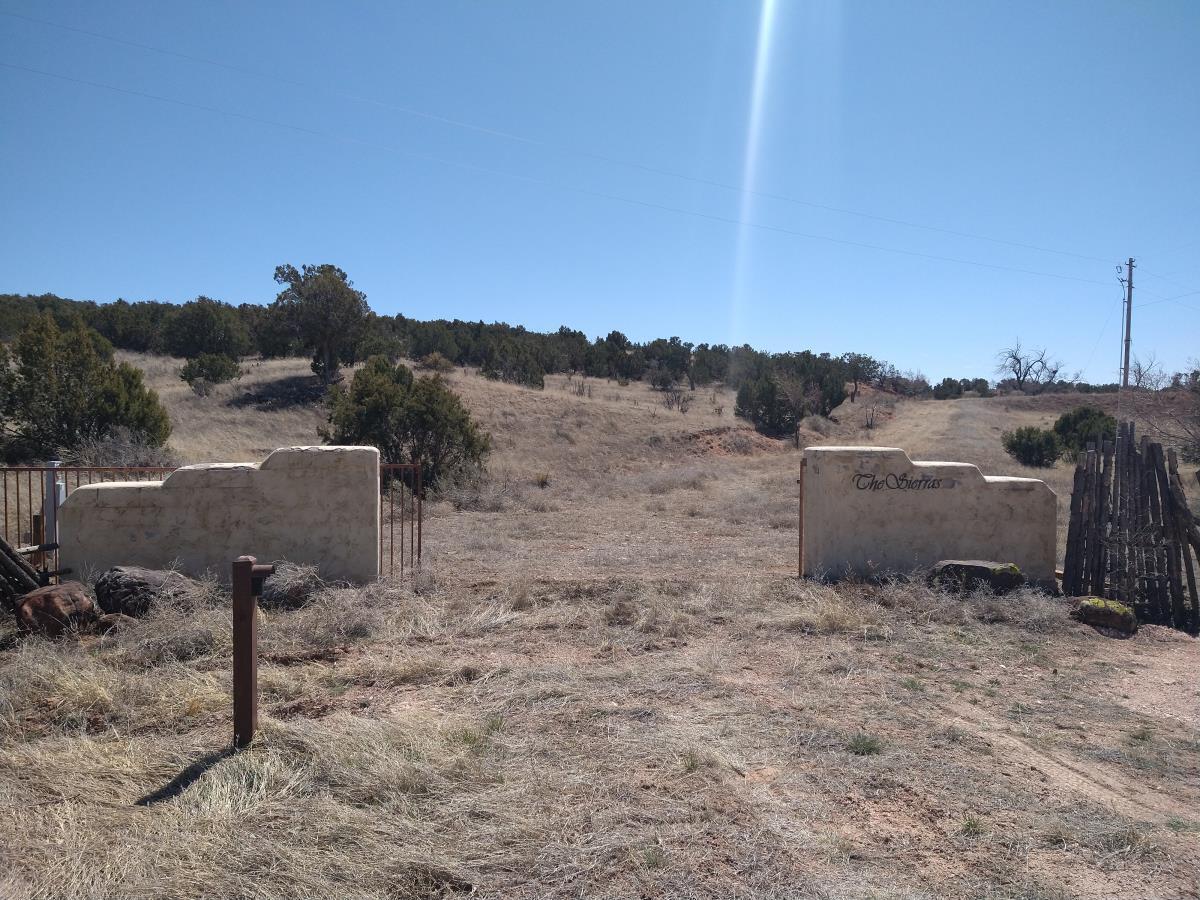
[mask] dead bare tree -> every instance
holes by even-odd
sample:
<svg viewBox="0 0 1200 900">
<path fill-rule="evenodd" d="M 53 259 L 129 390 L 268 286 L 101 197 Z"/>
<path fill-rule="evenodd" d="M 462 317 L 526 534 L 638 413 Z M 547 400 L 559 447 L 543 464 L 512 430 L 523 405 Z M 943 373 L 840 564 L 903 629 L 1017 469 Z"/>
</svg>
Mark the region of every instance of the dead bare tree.
<svg viewBox="0 0 1200 900">
<path fill-rule="evenodd" d="M 672 388 L 664 392 L 662 403 L 665 408 L 669 410 L 677 410 L 682 414 L 686 414 L 690 408 L 692 401 L 692 397 L 689 393 L 677 388 Z"/>
<path fill-rule="evenodd" d="M 820 386 L 814 382 L 799 378 L 776 376 L 775 382 L 780 395 L 786 403 L 789 412 L 795 423 L 794 443 L 796 447 L 800 448 L 800 428 L 802 420 L 814 410 L 819 410 L 822 398 Z"/>
<path fill-rule="evenodd" d="M 1036 352 L 1025 351 L 1019 340 L 1012 347 L 1001 350 L 997 355 L 998 362 L 996 373 L 1010 376 L 1018 391 L 1024 392 L 1039 393 L 1057 380 L 1062 364 L 1058 361 L 1051 359 L 1046 348 Z"/>
<path fill-rule="evenodd" d="M 1133 397 L 1137 417 L 1143 420 L 1151 431 L 1165 444 L 1172 444 L 1178 447 L 1184 462 L 1200 465 L 1200 359 L 1190 363 L 1192 371 L 1178 374 L 1171 380 L 1169 389 L 1134 392 Z M 1196 479 L 1200 483 L 1200 471 L 1196 471 Z M 1136 370 L 1131 364 L 1131 377 Z"/>
<path fill-rule="evenodd" d="M 1144 363 L 1139 357 L 1135 356 L 1130 368 L 1130 383 L 1134 389 L 1156 391 L 1161 390 L 1168 382 L 1168 378 L 1156 360 L 1156 356 L 1152 353 Z"/>
</svg>

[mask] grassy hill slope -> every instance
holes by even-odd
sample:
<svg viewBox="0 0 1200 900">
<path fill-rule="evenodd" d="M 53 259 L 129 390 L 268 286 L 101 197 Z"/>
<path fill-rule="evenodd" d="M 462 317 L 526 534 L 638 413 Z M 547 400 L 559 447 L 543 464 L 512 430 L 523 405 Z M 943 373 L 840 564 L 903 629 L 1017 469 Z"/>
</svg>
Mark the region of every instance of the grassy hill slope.
<svg viewBox="0 0 1200 900">
<path fill-rule="evenodd" d="M 445 503 L 426 508 L 431 518 L 428 545 L 435 557 L 452 554 L 460 572 L 517 571 L 547 575 L 606 577 L 616 572 L 673 576 L 701 571 L 719 574 L 731 568 L 785 573 L 794 567 L 797 459 L 793 443 L 764 438 L 734 416 L 731 391 L 700 389 L 686 416 L 663 408 L 662 395 L 639 381 L 623 387 L 612 381 L 548 376 L 544 392 L 488 380 L 458 369 L 447 378 L 494 439 L 491 485 L 481 494 L 457 497 L 459 510 Z M 911 401 L 865 389 L 856 403 L 845 402 L 835 413 L 836 422 L 819 421 L 803 432 L 803 444 L 844 443 L 902 447 L 912 458 L 971 462 L 986 474 L 1034 477 L 1045 480 L 1059 497 L 1059 556 L 1064 550 L 1073 465 L 1063 460 L 1051 469 L 1032 469 L 1014 462 L 1001 448 L 1001 432 L 1025 425 L 1049 426 L 1063 412 L 1084 401 L 1112 409 L 1116 398 L 1106 395 Z M 171 442 L 186 462 L 260 459 L 277 446 L 320 442 L 316 429 L 323 423 L 319 388 L 304 359 L 251 362 L 242 380 L 199 398 L 176 375 L 180 362 L 162 357 L 122 354 L 142 368 L 167 405 L 175 427 Z M 877 410 L 877 427 L 865 428 L 868 409 Z"/>
</svg>

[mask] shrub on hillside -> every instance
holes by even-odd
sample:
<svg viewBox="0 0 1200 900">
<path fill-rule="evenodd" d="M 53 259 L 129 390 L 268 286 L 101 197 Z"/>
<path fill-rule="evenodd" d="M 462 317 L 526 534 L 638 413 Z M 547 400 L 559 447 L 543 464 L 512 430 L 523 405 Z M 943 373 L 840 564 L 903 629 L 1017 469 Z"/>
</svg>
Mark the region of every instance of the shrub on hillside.
<svg viewBox="0 0 1200 900">
<path fill-rule="evenodd" d="M 670 391 L 675 385 L 676 379 L 673 373 L 669 370 L 664 368 L 653 371 L 649 378 L 652 387 L 661 391 Z"/>
<path fill-rule="evenodd" d="M 331 444 L 369 444 L 378 448 L 385 463 L 420 463 L 425 484 L 432 487 L 448 472 L 482 468 L 490 448 L 490 437 L 478 427 L 457 395 L 437 375 L 414 378 L 410 370 L 402 364 L 392 365 L 384 357 L 371 357 L 354 376 L 348 389 L 337 385 L 332 394 L 329 427 L 321 430 L 322 437 Z"/>
<path fill-rule="evenodd" d="M 510 341 L 490 341 L 484 352 L 479 374 L 487 378 L 544 390 L 545 368 L 525 342 Z"/>
<path fill-rule="evenodd" d="M 964 391 L 962 383 L 957 379 L 947 377 L 939 384 L 933 388 L 933 395 L 936 400 L 956 399 L 962 396 Z"/>
<path fill-rule="evenodd" d="M 388 333 L 377 328 L 368 332 L 354 350 L 354 354 L 357 359 L 366 359 L 372 356 L 383 356 L 390 362 L 394 363 L 404 356 L 406 347 L 403 340 L 394 334 Z"/>
<path fill-rule="evenodd" d="M 32 320 L 15 341 L 12 353 L 0 348 L 0 440 L 4 454 L 12 458 L 44 458 L 61 449 L 72 449 L 87 442 L 106 438 L 122 427 L 150 446 L 162 446 L 171 432 L 170 420 L 156 393 L 144 385 L 142 372 L 127 363 L 114 363 L 110 344 L 78 318 L 64 331 L 50 314 L 44 314 Z"/>
<path fill-rule="evenodd" d="M 975 378 L 973 379 L 962 379 L 961 383 L 964 391 L 972 391 L 980 397 L 984 398 L 991 397 L 993 393 L 987 380 L 983 378 Z"/>
<path fill-rule="evenodd" d="M 830 417 L 833 411 L 846 397 L 844 368 L 839 360 L 804 352 L 799 354 L 782 354 L 775 357 L 774 371 L 757 378 L 745 380 L 737 390 L 734 414 L 751 422 L 760 433 L 775 437 L 794 435 L 801 420 L 808 416 Z"/>
<path fill-rule="evenodd" d="M 241 370 L 237 361 L 223 354 L 206 353 L 187 360 L 180 372 L 180 378 L 186 382 L 198 393 L 205 393 L 203 386 L 227 383 L 241 376 Z"/>
<path fill-rule="evenodd" d="M 455 369 L 455 365 L 453 361 L 447 358 L 435 350 L 421 358 L 417 363 L 417 367 L 422 370 L 445 374 L 451 372 Z"/>
<path fill-rule="evenodd" d="M 182 464 L 176 452 L 166 445 L 151 445 L 141 436 L 122 426 L 102 438 L 84 440 L 74 447 L 60 448 L 57 454 L 58 458 L 68 465 L 104 467 L 126 466 L 175 468 Z"/>
<path fill-rule="evenodd" d="M 751 422 L 757 431 L 772 437 L 781 437 L 795 432 L 798 419 L 796 412 L 783 395 L 774 379 L 770 378 L 762 378 L 742 384 L 737 391 L 735 405 L 735 415 Z"/>
<path fill-rule="evenodd" d="M 166 350 L 172 355 L 190 358 L 205 355 L 221 355 L 234 358 L 250 353 L 252 348 L 249 330 L 233 306 L 202 296 L 183 305 L 166 318 L 163 328 L 163 340 Z"/>
<path fill-rule="evenodd" d="M 672 388 L 665 391 L 662 402 L 664 407 L 668 410 L 677 410 L 682 414 L 686 414 L 691 407 L 693 398 L 691 394 L 685 391 L 678 389 Z"/>
<path fill-rule="evenodd" d="M 1065 452 L 1072 458 L 1085 449 L 1088 442 L 1100 443 L 1104 439 L 1112 440 L 1116 437 L 1117 425 L 1116 420 L 1098 408 L 1087 406 L 1080 406 L 1060 416 L 1053 426 L 1053 430 Z"/>
<path fill-rule="evenodd" d="M 1051 467 L 1063 452 L 1057 436 L 1054 431 L 1033 426 L 1026 426 L 1002 434 L 1003 447 L 1008 454 L 1024 465 L 1034 467 Z"/>
</svg>

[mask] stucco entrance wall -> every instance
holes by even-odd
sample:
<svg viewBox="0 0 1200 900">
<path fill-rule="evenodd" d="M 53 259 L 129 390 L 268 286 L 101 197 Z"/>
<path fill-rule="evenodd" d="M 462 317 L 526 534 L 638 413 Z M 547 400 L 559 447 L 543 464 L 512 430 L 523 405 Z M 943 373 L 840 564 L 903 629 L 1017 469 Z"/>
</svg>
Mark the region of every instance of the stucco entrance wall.
<svg viewBox="0 0 1200 900">
<path fill-rule="evenodd" d="M 255 555 L 262 563 L 282 560 L 315 565 L 327 579 L 364 582 L 378 577 L 380 532 L 378 451 L 372 447 L 281 447 L 260 463 L 206 464 L 179 468 L 161 482 L 99 483 L 78 487 L 70 493 L 59 510 L 60 561 L 79 578 L 118 564 L 162 568 L 173 565 L 189 575 L 202 575 L 208 570 L 228 582 L 231 562 L 241 554 Z"/>
<path fill-rule="evenodd" d="M 829 446 L 805 449 L 803 559 L 806 576 L 834 577 L 910 571 L 948 559 L 981 559 L 1016 563 L 1030 580 L 1052 587 L 1056 557 L 1056 495 L 1042 480 L 984 475 L 971 463 L 911 461 L 903 449 L 893 448 Z"/>
</svg>

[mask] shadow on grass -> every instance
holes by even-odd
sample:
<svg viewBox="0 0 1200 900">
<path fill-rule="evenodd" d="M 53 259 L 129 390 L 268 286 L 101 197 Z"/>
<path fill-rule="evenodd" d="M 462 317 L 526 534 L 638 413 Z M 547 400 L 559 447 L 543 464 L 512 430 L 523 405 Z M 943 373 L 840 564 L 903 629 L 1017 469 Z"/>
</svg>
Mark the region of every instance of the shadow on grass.
<svg viewBox="0 0 1200 900">
<path fill-rule="evenodd" d="M 237 408 L 252 407 L 260 411 L 281 410 L 301 406 L 309 406 L 320 402 L 326 394 L 326 388 L 315 375 L 295 375 L 281 378 L 249 388 L 228 400 L 227 405 Z"/>
<path fill-rule="evenodd" d="M 195 782 L 206 772 L 222 760 L 233 755 L 235 751 L 233 747 L 228 747 L 219 751 L 214 751 L 206 754 L 185 768 L 162 787 L 134 801 L 136 806 L 151 806 L 172 799 L 180 794 Z"/>
</svg>

